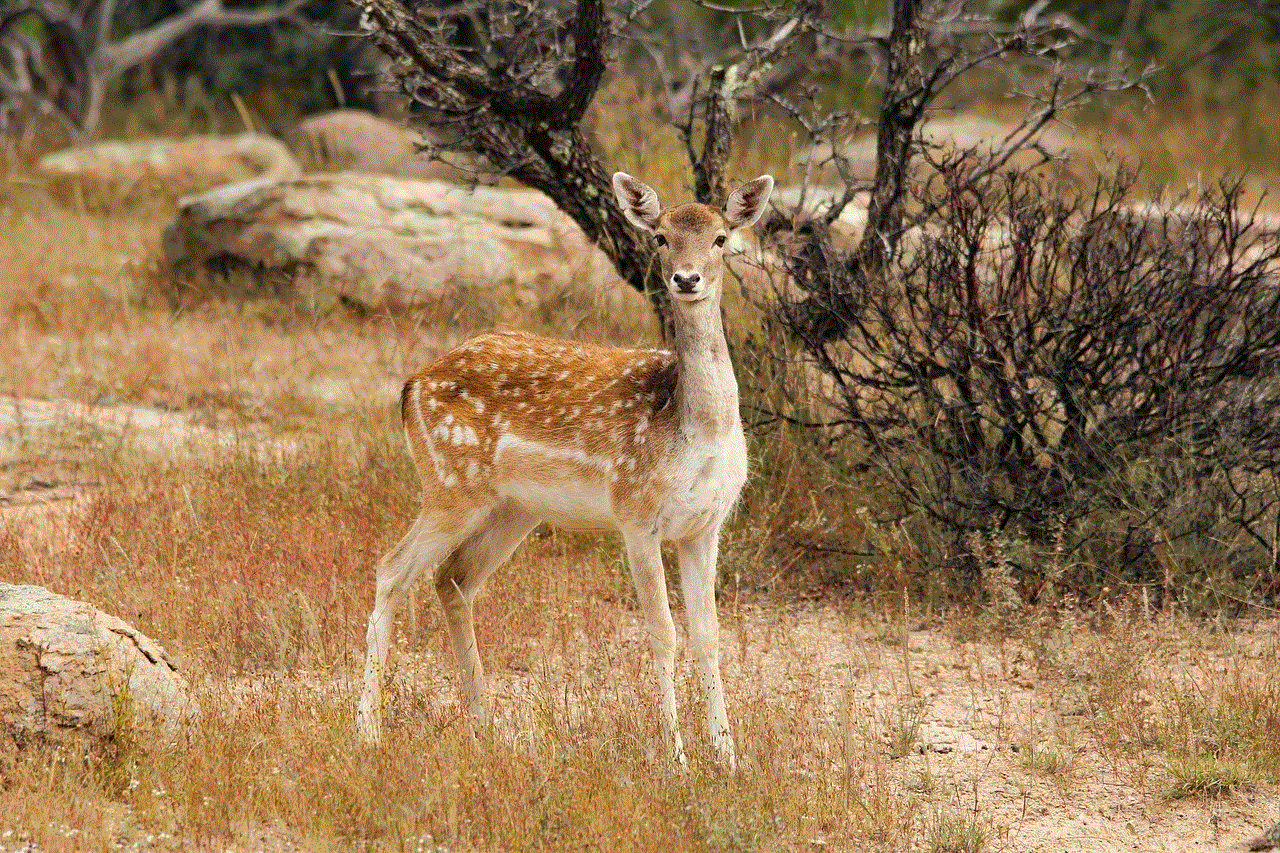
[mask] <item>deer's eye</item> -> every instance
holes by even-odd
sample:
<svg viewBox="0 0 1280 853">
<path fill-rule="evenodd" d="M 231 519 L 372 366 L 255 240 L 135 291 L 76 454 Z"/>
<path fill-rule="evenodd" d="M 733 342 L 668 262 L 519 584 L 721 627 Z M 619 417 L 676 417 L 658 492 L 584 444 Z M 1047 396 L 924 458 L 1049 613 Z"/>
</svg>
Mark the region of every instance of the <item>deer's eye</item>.
<svg viewBox="0 0 1280 853">
<path fill-rule="evenodd" d="M 663 247 L 667 246 L 668 242 L 666 237 L 661 234 L 657 234 L 655 239 L 658 246 Z"/>
<path fill-rule="evenodd" d="M 716 247 L 724 247 L 726 240 L 726 235 L 720 235 L 716 237 L 714 242 Z"/>
</svg>

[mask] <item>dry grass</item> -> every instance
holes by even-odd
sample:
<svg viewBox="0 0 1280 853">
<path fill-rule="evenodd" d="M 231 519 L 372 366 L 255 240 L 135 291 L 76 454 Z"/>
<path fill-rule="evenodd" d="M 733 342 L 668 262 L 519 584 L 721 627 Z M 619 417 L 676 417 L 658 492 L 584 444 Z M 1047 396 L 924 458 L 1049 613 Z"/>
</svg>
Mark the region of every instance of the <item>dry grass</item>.
<svg viewBox="0 0 1280 853">
<path fill-rule="evenodd" d="M 1012 838 L 1056 837 L 1039 810 L 1077 809 L 1097 798 L 1097 779 L 1133 798 L 1118 805 L 1118 821 L 1147 820 L 1140 837 L 1191 831 L 1163 806 L 1171 795 L 1223 811 L 1223 825 L 1255 834 L 1271 816 L 1249 803 L 1277 790 L 1272 761 L 1280 657 L 1274 635 L 1237 635 L 1178 620 L 1129 617 L 1093 627 L 1065 617 L 1038 628 L 991 633 L 960 618 L 932 631 L 864 608 L 845 613 L 792 607 L 773 597 L 724 598 L 726 674 L 745 770 L 730 779 L 716 771 L 698 729 L 694 683 L 684 681 L 680 697 L 692 743 L 692 768 L 675 774 L 661 753 L 651 703 L 646 644 L 614 540 L 537 533 L 481 600 L 480 641 L 494 681 L 498 719 L 491 737 L 474 740 L 457 705 L 444 633 L 430 594 L 422 589 L 397 628 L 386 744 L 373 752 L 354 743 L 352 719 L 373 561 L 398 533 L 414 508 L 408 468 L 383 413 L 365 412 L 356 422 L 277 455 L 234 444 L 220 454 L 141 453 L 129 442 L 52 430 L 27 434 L 28 453 L 78 454 L 105 487 L 93 490 L 64 539 L 32 537 L 29 528 L 0 521 L 0 575 L 83 597 L 130 619 L 169 648 L 195 683 L 205 719 L 198 733 L 175 747 L 124 743 L 103 756 L 30 754 L 8 789 L 0 830 L 49 850 L 147 849 L 750 850 L 838 849 L 971 851 L 1000 848 Z M 1069 743 L 1072 772 L 1027 765 L 1008 743 Z M 1180 763 L 1209 749 L 1243 774 L 1180 780 Z M 981 740 L 982 746 L 913 749 L 926 725 L 943 725 Z M 1170 673 L 1198 685 L 1203 667 L 1232 671 L 1213 698 L 1187 692 Z M 737 535 L 748 539 L 754 523 L 740 514 Z"/>
<path fill-rule="evenodd" d="M 1192 850 L 1270 827 L 1280 786 L 1280 652 L 1274 624 L 1213 626 L 1168 614 L 1047 612 L 934 614 L 889 593 L 912 553 L 903 532 L 880 530 L 858 511 L 876 496 L 875 483 L 833 489 L 834 468 L 781 423 L 754 436 L 756 474 L 726 536 L 722 598 L 726 681 L 744 769 L 731 778 L 716 771 L 700 733 L 696 678 L 683 663 L 680 701 L 692 767 L 675 773 L 661 753 L 644 634 L 616 539 L 536 532 L 479 603 L 479 641 L 493 680 L 497 720 L 492 734 L 475 739 L 456 703 L 452 665 L 432 593 L 420 588 L 396 626 L 386 744 L 374 751 L 354 743 L 353 715 L 375 559 L 398 537 L 416 507 L 416 492 L 393 410 L 401 377 L 470 330 L 465 321 L 436 326 L 437 315 L 362 318 L 306 312 L 277 299 L 175 307 L 159 295 L 155 257 L 162 213 L 96 217 L 54 207 L 18 175 L 0 187 L 0 357 L 1 395 L 76 403 L 66 415 L 1 432 L 0 577 L 85 599 L 130 621 L 165 645 L 194 683 L 204 722 L 183 744 L 120 743 L 92 756 L 31 750 L 0 794 L 0 850 L 564 850 L 653 851 L 1128 849 L 1134 844 Z M 558 330 L 583 337 L 642 340 L 649 332 L 645 317 L 593 317 L 585 309 Z M 840 604 L 805 605 L 799 594 L 838 585 Z M 555 331 L 555 305 L 538 316 Z"/>
</svg>

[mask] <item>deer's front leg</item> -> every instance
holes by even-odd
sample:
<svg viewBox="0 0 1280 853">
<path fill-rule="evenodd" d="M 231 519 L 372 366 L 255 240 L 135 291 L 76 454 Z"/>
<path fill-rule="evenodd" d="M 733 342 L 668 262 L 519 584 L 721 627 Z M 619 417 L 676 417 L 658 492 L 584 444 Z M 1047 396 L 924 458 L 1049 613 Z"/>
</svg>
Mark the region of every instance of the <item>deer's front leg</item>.
<svg viewBox="0 0 1280 853">
<path fill-rule="evenodd" d="M 719 627 L 715 594 L 719 525 L 714 525 L 701 534 L 678 543 L 679 566 L 690 642 L 698 664 L 706 709 L 708 734 L 720 763 L 730 770 L 736 769 L 736 754 L 729 726 L 719 663 Z"/>
<path fill-rule="evenodd" d="M 682 766 L 688 763 L 678 728 L 674 680 L 676 637 L 675 628 L 671 615 L 661 557 L 661 543 L 656 535 L 623 532 L 632 578 L 644 617 L 654 659 L 659 691 L 659 707 L 662 724 L 668 747 L 674 759 Z"/>
</svg>

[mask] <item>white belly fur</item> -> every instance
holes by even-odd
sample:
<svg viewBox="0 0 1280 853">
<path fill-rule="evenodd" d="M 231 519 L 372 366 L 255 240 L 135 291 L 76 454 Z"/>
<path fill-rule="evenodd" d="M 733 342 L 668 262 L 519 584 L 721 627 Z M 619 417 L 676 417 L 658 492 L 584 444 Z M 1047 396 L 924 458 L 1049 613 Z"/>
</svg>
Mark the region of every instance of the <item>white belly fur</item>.
<svg viewBox="0 0 1280 853">
<path fill-rule="evenodd" d="M 510 436 L 499 440 L 494 462 L 496 490 L 501 497 L 511 500 L 548 523 L 568 530 L 594 530 L 609 529 L 617 526 L 611 502 L 609 485 L 612 469 L 611 461 L 573 449 L 548 446 Z"/>
<path fill-rule="evenodd" d="M 740 429 L 716 441 L 692 439 L 669 467 L 670 487 L 653 520 L 621 519 L 615 511 L 611 497 L 611 465 L 607 460 L 539 446 L 531 442 L 518 442 L 527 463 L 530 451 L 546 460 L 546 473 L 561 469 L 560 476 L 530 477 L 529 467 L 498 477 L 497 492 L 554 526 L 569 530 L 604 530 L 639 524 L 655 526 L 664 540 L 684 539 L 724 520 L 736 502 L 747 477 L 747 457 L 744 437 Z M 571 455 L 578 476 L 563 476 L 563 466 Z M 503 468 L 500 455 L 494 468 Z"/>
</svg>

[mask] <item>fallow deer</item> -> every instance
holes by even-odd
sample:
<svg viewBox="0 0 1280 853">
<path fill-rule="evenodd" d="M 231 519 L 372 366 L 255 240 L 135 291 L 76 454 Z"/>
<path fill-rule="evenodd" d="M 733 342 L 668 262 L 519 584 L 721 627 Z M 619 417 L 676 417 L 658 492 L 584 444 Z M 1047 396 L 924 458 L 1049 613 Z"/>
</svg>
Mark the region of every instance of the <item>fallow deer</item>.
<svg viewBox="0 0 1280 853">
<path fill-rule="evenodd" d="M 365 741 L 377 743 L 381 734 L 381 683 L 395 611 L 422 570 L 436 564 L 435 580 L 461 675 L 463 700 L 476 725 L 488 723 L 488 701 L 473 626 L 473 602 L 483 582 L 540 522 L 577 530 L 620 531 L 655 659 L 662 726 L 672 755 L 683 765 L 686 759 L 678 728 L 674 682 L 676 635 L 669 606 L 660 548 L 663 541 L 675 541 L 689 636 L 700 670 L 710 741 L 720 762 L 732 769 L 736 762 L 721 680 L 715 585 L 719 533 L 747 477 L 748 464 L 736 381 L 722 327 L 720 308 L 724 250 L 731 231 L 751 227 L 763 212 L 774 183 L 766 174 L 731 193 L 723 210 L 694 202 L 663 210 L 654 190 L 621 171 L 613 176 L 614 193 L 629 222 L 653 236 L 673 311 L 675 351 L 618 349 L 512 333 L 483 334 L 452 350 L 405 382 L 400 400 L 404 431 L 423 490 L 422 510 L 407 533 L 376 567 L 376 602 L 368 623 L 366 671 L 356 722 Z"/>
</svg>

